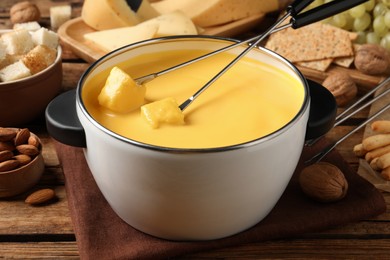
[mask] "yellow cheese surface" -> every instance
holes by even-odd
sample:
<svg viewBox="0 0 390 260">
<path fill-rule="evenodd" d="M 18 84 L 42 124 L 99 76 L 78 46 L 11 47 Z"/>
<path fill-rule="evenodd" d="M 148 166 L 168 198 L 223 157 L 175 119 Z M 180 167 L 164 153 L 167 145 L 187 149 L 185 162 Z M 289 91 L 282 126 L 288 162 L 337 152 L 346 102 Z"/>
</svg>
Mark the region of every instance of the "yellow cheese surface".
<svg viewBox="0 0 390 260">
<path fill-rule="evenodd" d="M 87 110 L 95 120 L 107 128 L 125 137 L 141 142 L 165 147 L 184 148 L 200 148 L 221 147 L 248 142 L 269 134 L 283 127 L 295 117 L 302 107 L 305 94 L 304 87 L 299 79 L 279 69 L 258 61 L 245 57 L 208 88 L 189 106 L 184 110 L 185 124 L 181 125 L 162 124 L 156 129 L 152 128 L 143 117 L 139 108 L 129 113 L 116 113 L 102 109 L 98 102 L 98 96 L 110 71 L 104 71 L 86 81 L 82 91 L 82 98 Z M 228 53 L 222 53 L 212 57 L 158 77 L 145 84 L 146 88 L 145 100 L 146 104 L 172 97 L 180 104 L 186 100 L 236 56 Z M 201 55 L 206 52 L 201 50 L 178 50 L 149 54 L 144 54 L 118 65 L 122 69 L 134 78 L 158 71 Z"/>
<path fill-rule="evenodd" d="M 154 37 L 159 27 L 158 23 L 141 23 L 135 26 L 112 29 L 100 31 L 84 34 L 84 38 L 92 42 L 100 47 L 103 51 L 109 52 L 123 46 L 140 41 L 152 38 Z"/>
<path fill-rule="evenodd" d="M 176 11 L 160 15 L 154 18 L 144 22 L 145 23 L 157 23 L 159 27 L 156 33 L 155 37 L 160 37 L 174 35 L 194 35 L 198 34 L 197 30 L 194 24 L 190 18 L 180 11 Z"/>
<path fill-rule="evenodd" d="M 259 13 L 265 13 L 278 10 L 279 6 L 278 0 L 206 0 L 202 1 L 196 0 L 163 0 L 151 4 L 156 10 L 162 14 L 171 12 L 175 10 L 180 10 L 189 17 L 190 17 L 197 26 L 206 27 L 219 25 L 241 19 Z"/>
<path fill-rule="evenodd" d="M 107 0 L 85 0 L 82 9 L 81 16 L 84 22 L 91 27 L 96 30 L 104 30 L 116 28 L 121 27 L 130 26 L 138 24 L 140 21 L 136 14 L 134 12 L 130 11 L 127 12 L 127 19 L 122 19 L 110 6 Z"/>
<path fill-rule="evenodd" d="M 126 22 L 130 25 L 133 25 L 133 14 L 137 16 L 137 21 L 140 22 L 148 20 L 158 16 L 159 14 L 150 4 L 147 0 L 142 0 L 142 2 L 138 10 L 132 10 L 129 6 L 125 0 L 106 0 L 109 6 L 122 20 Z"/>
<path fill-rule="evenodd" d="M 129 6 L 125 0 L 85 0 L 82 9 L 81 16 L 84 22 L 91 27 L 96 30 L 104 30 L 137 25 L 139 23 L 153 18 L 158 16 L 159 14 L 150 4 L 148 0 L 142 0 L 142 2 L 138 9 L 139 10 L 132 10 Z"/>
</svg>

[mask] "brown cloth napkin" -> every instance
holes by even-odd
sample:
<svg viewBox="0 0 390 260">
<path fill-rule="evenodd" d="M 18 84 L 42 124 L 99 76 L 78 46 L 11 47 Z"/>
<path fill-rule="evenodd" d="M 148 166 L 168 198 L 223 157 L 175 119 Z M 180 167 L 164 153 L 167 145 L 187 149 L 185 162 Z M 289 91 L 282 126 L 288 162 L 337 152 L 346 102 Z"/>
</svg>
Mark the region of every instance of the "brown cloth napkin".
<svg viewBox="0 0 390 260">
<path fill-rule="evenodd" d="M 349 189 L 346 197 L 338 202 L 326 204 L 315 202 L 304 195 L 300 189 L 297 179 L 297 175 L 303 167 L 303 161 L 325 146 L 323 141 L 312 147 L 304 149 L 300 162 L 287 188 L 278 203 L 266 218 L 255 226 L 241 233 L 222 239 L 198 242 L 178 242 L 161 239 L 143 233 L 133 228 L 120 219 L 112 210 L 100 192 L 85 161 L 82 149 L 68 146 L 56 142 L 56 149 L 62 165 L 65 176 L 65 184 L 71 216 L 81 259 L 152 259 L 173 257 L 196 252 L 238 245 L 248 243 L 284 238 L 290 238 L 304 233 L 315 232 L 364 219 L 373 217 L 384 212 L 386 207 L 383 197 L 375 187 L 351 170 L 348 164 L 344 162 L 337 151 L 333 151 L 322 161 L 327 161 L 336 165 L 343 171 L 349 184 Z"/>
</svg>

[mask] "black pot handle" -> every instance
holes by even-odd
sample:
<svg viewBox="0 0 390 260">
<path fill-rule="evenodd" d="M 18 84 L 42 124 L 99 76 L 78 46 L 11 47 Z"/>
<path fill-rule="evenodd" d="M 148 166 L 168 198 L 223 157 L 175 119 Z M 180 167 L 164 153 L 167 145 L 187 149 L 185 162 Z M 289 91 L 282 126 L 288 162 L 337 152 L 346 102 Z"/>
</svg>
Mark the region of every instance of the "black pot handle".
<svg viewBox="0 0 390 260">
<path fill-rule="evenodd" d="M 73 146 L 80 147 L 86 147 L 85 133 L 76 113 L 76 89 L 74 89 L 63 93 L 51 101 L 47 107 L 45 113 L 47 131 L 52 137 L 62 143 Z M 310 90 L 311 103 L 309 119 L 306 132 L 306 140 L 314 139 L 323 135 L 333 128 L 337 110 L 337 105 L 334 96 L 323 86 L 311 80 L 307 80 Z"/>
<path fill-rule="evenodd" d="M 311 101 L 310 108 L 310 113 L 308 122 L 307 126 L 305 139 L 308 140 L 315 139 L 325 134 L 333 128 L 336 116 L 337 110 L 337 104 L 335 99 L 332 93 L 327 89 L 320 84 L 311 80 L 307 80 L 309 85 Z"/>
<path fill-rule="evenodd" d="M 83 128 L 78 118 L 76 110 L 76 89 L 74 89 L 63 93 L 59 95 L 50 102 L 46 108 L 45 114 L 46 122 L 46 127 L 48 132 L 53 138 L 62 143 L 73 146 L 80 147 L 86 147 L 86 142 L 85 133 Z"/>
</svg>

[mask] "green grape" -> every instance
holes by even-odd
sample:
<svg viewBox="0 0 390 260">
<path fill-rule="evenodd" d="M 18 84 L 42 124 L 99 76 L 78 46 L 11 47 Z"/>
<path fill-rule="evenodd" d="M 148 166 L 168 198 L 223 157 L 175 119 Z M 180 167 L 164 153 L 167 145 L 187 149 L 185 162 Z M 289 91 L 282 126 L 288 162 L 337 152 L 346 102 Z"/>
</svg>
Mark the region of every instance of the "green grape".
<svg viewBox="0 0 390 260">
<path fill-rule="evenodd" d="M 388 29 L 385 24 L 384 21 L 384 16 L 378 16 L 374 19 L 372 27 L 375 33 L 380 37 L 384 36 L 387 33 Z"/>
<path fill-rule="evenodd" d="M 373 10 L 373 16 L 375 17 L 383 15 L 388 11 L 388 9 L 386 5 L 382 3 L 377 3 Z"/>
<path fill-rule="evenodd" d="M 360 5 L 354 7 L 350 9 L 349 10 L 350 15 L 355 18 L 360 18 L 366 13 L 366 9 L 364 4 L 360 4 Z"/>
<path fill-rule="evenodd" d="M 333 19 L 332 24 L 336 26 L 337 27 L 342 28 L 346 26 L 347 22 L 347 20 L 346 16 L 342 13 L 338 14 L 337 14 L 333 16 Z"/>
<path fill-rule="evenodd" d="M 380 38 L 376 33 L 372 32 L 368 32 L 366 36 L 366 42 L 368 43 L 379 44 L 381 39 Z"/>
<path fill-rule="evenodd" d="M 371 16 L 367 13 L 366 13 L 360 18 L 358 18 L 354 20 L 354 22 L 353 29 L 358 32 L 360 31 L 364 31 L 365 30 L 370 26 L 371 22 Z"/>
<path fill-rule="evenodd" d="M 384 22 L 387 27 L 390 28 L 390 11 L 387 11 L 384 17 Z"/>
<path fill-rule="evenodd" d="M 386 5 L 388 7 L 390 7 L 390 0 L 382 0 L 382 3 Z"/>
<path fill-rule="evenodd" d="M 324 19 L 323 18 L 322 22 L 327 24 L 334 25 L 333 22 L 333 17 L 329 17 Z"/>
<path fill-rule="evenodd" d="M 366 11 L 369 12 L 373 10 L 375 6 L 376 2 L 375 0 L 370 0 L 364 3 Z"/>
<path fill-rule="evenodd" d="M 353 30 L 354 19 L 348 12 L 344 12 L 342 13 L 346 16 L 344 16 L 346 20 L 346 23 L 342 28 L 346 30 L 351 31 Z"/>
<path fill-rule="evenodd" d="M 354 39 L 354 43 L 361 44 L 365 44 L 366 42 L 366 33 L 362 31 L 358 32 L 357 33 L 357 37 L 355 41 Z"/>
<path fill-rule="evenodd" d="M 390 50 L 390 33 L 388 33 L 381 39 L 380 44 L 381 46 L 389 50 Z"/>
</svg>

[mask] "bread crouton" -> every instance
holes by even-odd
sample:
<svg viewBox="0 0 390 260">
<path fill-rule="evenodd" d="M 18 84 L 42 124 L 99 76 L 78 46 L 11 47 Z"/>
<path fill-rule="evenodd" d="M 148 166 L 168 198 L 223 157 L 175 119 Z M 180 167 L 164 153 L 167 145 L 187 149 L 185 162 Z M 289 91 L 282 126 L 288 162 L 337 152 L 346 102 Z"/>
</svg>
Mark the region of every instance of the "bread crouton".
<svg viewBox="0 0 390 260">
<path fill-rule="evenodd" d="M 23 29 L 19 29 L 21 30 L 17 30 L 6 33 L 1 36 L 1 38 L 6 47 L 6 50 L 8 54 L 15 55 L 25 54 L 35 47 L 34 43 L 30 34 L 27 30 Z"/>
<path fill-rule="evenodd" d="M 56 49 L 58 46 L 59 40 L 58 35 L 54 32 L 43 27 L 38 30 L 32 33 L 32 39 L 35 45 L 45 45 L 51 48 Z"/>
<path fill-rule="evenodd" d="M 13 29 L 16 30 L 24 29 L 28 31 L 36 31 L 41 28 L 40 24 L 37 22 L 35 21 L 31 21 L 33 22 L 18 23 L 13 25 Z"/>
<path fill-rule="evenodd" d="M 6 82 L 15 80 L 23 78 L 31 75 L 30 71 L 24 64 L 20 59 L 19 61 L 7 66 L 4 68 L 0 70 L 0 79 L 2 82 Z"/>
<path fill-rule="evenodd" d="M 43 70 L 49 66 L 55 61 L 57 53 L 57 51 L 44 45 L 38 45 L 23 57 L 22 60 L 23 62 L 26 66 L 31 72 L 31 74 L 35 74 Z"/>
<path fill-rule="evenodd" d="M 6 58 L 7 52 L 5 44 L 0 40 L 0 62 L 4 59 Z"/>
<path fill-rule="evenodd" d="M 71 19 L 71 6 L 69 5 L 63 5 L 59 6 L 55 6 L 50 8 L 50 16 L 51 26 L 54 30 L 55 29 L 59 28 L 62 24 Z"/>
</svg>

